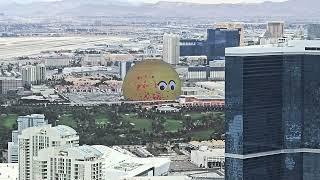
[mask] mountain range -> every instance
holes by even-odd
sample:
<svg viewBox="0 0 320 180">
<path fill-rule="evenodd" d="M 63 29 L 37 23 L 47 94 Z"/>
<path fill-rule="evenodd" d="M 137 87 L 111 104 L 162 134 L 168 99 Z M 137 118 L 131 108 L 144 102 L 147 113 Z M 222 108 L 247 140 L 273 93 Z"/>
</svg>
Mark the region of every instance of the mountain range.
<svg viewBox="0 0 320 180">
<path fill-rule="evenodd" d="M 320 17 L 320 13 L 319 9 L 320 5 L 320 0 L 290 0 L 283 2 L 274 2 L 252 3 L 226 4 L 199 4 L 193 3 L 171 2 L 162 1 L 154 4 L 146 3 L 133 4 L 126 0 L 64 0 L 53 2 L 36 2 L 24 4 L 14 3 L 8 3 L 8 1 L 0 0 L 0 12 L 10 16 L 139 16 L 162 17 L 202 17 L 215 18 L 226 17 L 233 18 L 256 17 L 298 17 L 303 18 Z"/>
</svg>

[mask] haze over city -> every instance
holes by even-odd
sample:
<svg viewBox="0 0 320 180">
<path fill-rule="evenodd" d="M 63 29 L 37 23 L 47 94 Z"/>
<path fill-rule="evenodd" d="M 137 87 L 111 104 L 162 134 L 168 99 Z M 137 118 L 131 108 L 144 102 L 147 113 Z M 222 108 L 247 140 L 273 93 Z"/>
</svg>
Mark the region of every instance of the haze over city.
<svg viewBox="0 0 320 180">
<path fill-rule="evenodd" d="M 320 0 L 273 0 L 269 1 L 257 0 L 0 0 L 0 180 L 178 180 L 320 180 L 320 75 Z"/>
<path fill-rule="evenodd" d="M 267 0 L 163 0 L 161 1 L 174 2 L 189 2 L 193 3 L 210 4 L 229 3 L 258 3 L 266 1 Z M 11 2 L 22 3 L 43 2 L 51 2 L 60 1 L 58 0 L 9 0 L 3 1 L 5 0 L 0 0 L 1 3 L 2 1 L 7 3 Z M 140 2 L 149 3 L 156 3 L 160 1 L 161 0 L 127 0 L 128 2 L 137 3 L 142 3 Z M 280 2 L 285 1 L 287 0 L 269 0 L 267 1 Z M 125 0 L 120 0 L 123 1 L 127 1 Z"/>
</svg>

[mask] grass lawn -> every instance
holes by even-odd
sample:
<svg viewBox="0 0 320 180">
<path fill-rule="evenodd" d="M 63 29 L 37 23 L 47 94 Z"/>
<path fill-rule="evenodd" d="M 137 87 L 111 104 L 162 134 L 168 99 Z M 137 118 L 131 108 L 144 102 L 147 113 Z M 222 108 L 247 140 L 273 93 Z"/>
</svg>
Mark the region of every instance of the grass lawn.
<svg viewBox="0 0 320 180">
<path fill-rule="evenodd" d="M 198 120 L 202 120 L 202 119 L 204 116 L 204 114 L 200 113 L 192 113 L 188 114 L 190 115 L 192 120 L 194 121 Z"/>
<path fill-rule="evenodd" d="M 183 129 L 183 125 L 182 121 L 174 120 L 166 120 L 165 125 L 165 130 L 168 131 L 172 132 L 176 132 L 180 129 Z"/>
<path fill-rule="evenodd" d="M 96 124 L 107 124 L 107 122 L 110 122 L 110 118 L 108 117 L 106 116 L 108 115 L 102 114 L 97 114 L 93 117 L 95 117 L 95 120 Z"/>
<path fill-rule="evenodd" d="M 130 115 L 124 115 L 122 116 L 124 120 L 128 121 L 130 123 L 136 124 L 135 125 L 134 129 L 138 130 L 142 130 L 145 129 L 147 131 L 151 131 L 152 129 L 152 121 L 148 119 L 140 118 L 139 119 L 136 115 L 132 114 L 128 114 Z"/>
<path fill-rule="evenodd" d="M 2 124 L 5 128 L 10 129 L 11 129 L 14 124 L 16 124 L 16 123 L 18 116 L 17 114 L 8 114 L 10 115 L 0 116 L 0 120 L 1 126 Z"/>
<path fill-rule="evenodd" d="M 73 118 L 73 115 L 71 114 L 65 114 L 61 116 L 59 116 L 61 117 L 57 119 L 59 120 L 58 124 L 63 125 L 69 126 L 73 128 L 77 128 L 77 124 Z"/>
<path fill-rule="evenodd" d="M 208 130 L 204 130 L 192 132 L 191 133 L 192 140 L 208 140 L 210 139 L 210 135 L 215 131 L 211 129 Z"/>
</svg>

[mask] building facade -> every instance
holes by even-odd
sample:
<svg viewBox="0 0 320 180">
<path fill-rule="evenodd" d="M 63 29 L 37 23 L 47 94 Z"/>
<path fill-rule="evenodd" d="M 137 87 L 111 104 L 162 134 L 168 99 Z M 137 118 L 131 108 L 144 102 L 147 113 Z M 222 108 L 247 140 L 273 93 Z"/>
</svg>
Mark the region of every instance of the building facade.
<svg viewBox="0 0 320 180">
<path fill-rule="evenodd" d="M 224 81 L 225 77 L 225 68 L 223 67 L 216 67 L 200 66 L 196 66 L 194 67 L 189 67 L 188 70 L 187 77 L 186 79 L 190 81 L 206 81 L 210 80 L 215 81 Z"/>
<path fill-rule="evenodd" d="M 129 61 L 121 61 L 123 62 L 119 62 L 120 66 L 120 77 L 123 81 L 127 73 L 134 64 L 133 62 Z"/>
<path fill-rule="evenodd" d="M 192 39 L 184 39 L 180 40 L 180 56 L 201 56 L 206 55 L 205 47 L 206 45 L 206 41 L 202 40 Z"/>
<path fill-rule="evenodd" d="M 55 55 L 57 56 L 53 56 L 45 57 L 43 61 L 46 67 L 51 69 L 58 68 L 69 67 L 70 65 L 70 61 L 74 58 L 72 57 L 61 55 Z"/>
<path fill-rule="evenodd" d="M 23 82 L 26 84 L 30 85 L 39 84 L 43 83 L 46 79 L 46 68 L 44 64 L 38 64 L 36 65 L 31 65 L 23 66 L 21 69 L 21 73 Z"/>
<path fill-rule="evenodd" d="M 99 54 L 85 54 L 81 62 L 82 66 L 99 66 L 106 65 L 106 60 L 103 54 L 101 53 Z"/>
<path fill-rule="evenodd" d="M 320 38 L 320 24 L 309 24 L 307 28 L 308 35 L 308 39 L 311 40 L 315 40 Z"/>
<path fill-rule="evenodd" d="M 75 180 L 100 180 L 104 179 L 103 174 L 103 164 L 104 162 L 103 155 L 101 152 L 90 146 L 86 146 L 74 147 L 52 147 L 40 150 L 38 154 L 34 159 L 33 172 L 33 180 L 50 180 L 54 179 Z"/>
<path fill-rule="evenodd" d="M 18 79 L 13 77 L 0 77 L 0 94 L 8 94 L 8 92 L 12 91 L 16 91 L 20 88 L 23 88 L 23 84 L 22 79 Z"/>
<path fill-rule="evenodd" d="M 201 40 L 195 40 L 187 39 L 181 40 L 181 44 L 180 48 L 181 56 L 207 56 L 208 63 L 209 62 L 215 60 L 224 60 L 225 56 L 225 48 L 230 47 L 236 47 L 240 46 L 240 29 L 215 28 L 217 29 L 208 29 L 207 32 L 207 39 L 203 41 Z"/>
<path fill-rule="evenodd" d="M 163 37 L 163 60 L 168 63 L 174 65 L 178 64 L 179 63 L 180 53 L 180 38 L 178 35 L 170 34 L 165 34 Z"/>
<path fill-rule="evenodd" d="M 223 59 L 225 58 L 225 49 L 228 47 L 236 47 L 240 46 L 240 38 L 239 29 L 228 29 L 218 28 L 216 29 L 208 29 L 207 32 L 207 37 L 206 54 L 209 61 Z"/>
<path fill-rule="evenodd" d="M 320 179 L 319 169 L 320 165 L 320 137 L 319 139 L 320 129 L 316 128 L 320 122 L 319 118 L 320 112 L 319 105 L 319 89 L 320 79 L 318 75 L 320 68 L 320 53 L 315 46 L 320 47 L 319 43 L 301 41 L 286 47 L 264 47 L 260 46 L 248 48 L 231 48 L 227 50 L 226 65 L 226 180 L 252 180 L 256 179 L 265 180 L 315 180 Z"/>
<path fill-rule="evenodd" d="M 18 128 L 17 130 L 12 131 L 12 141 L 10 142 L 8 142 L 8 162 L 11 163 L 18 163 L 19 146 L 18 141 L 18 136 L 21 135 L 22 131 L 30 127 L 35 127 L 42 126 L 48 124 L 47 120 L 45 120 L 45 116 L 42 114 L 31 114 L 33 115 L 23 116 L 19 116 L 17 120 Z"/>
<path fill-rule="evenodd" d="M 225 159 L 224 152 L 225 154 L 225 149 L 221 148 L 222 149 L 214 148 L 209 148 L 206 146 L 202 146 L 197 150 L 192 150 L 191 153 L 191 163 L 192 163 L 201 168 L 222 168 L 224 167 Z"/>
<path fill-rule="evenodd" d="M 25 84 L 32 84 L 36 82 L 36 67 L 31 65 L 26 65 L 28 66 L 23 66 L 21 70 L 22 79 Z"/>
<path fill-rule="evenodd" d="M 36 67 L 36 84 L 41 84 L 45 82 L 46 78 L 46 66 L 43 64 L 37 64 Z"/>
<path fill-rule="evenodd" d="M 239 30 L 240 38 L 240 46 L 245 46 L 245 34 L 244 27 L 243 23 L 237 22 L 239 23 L 235 22 L 237 23 L 229 22 L 220 22 L 222 23 L 218 23 L 214 24 L 214 27 L 217 28 L 231 29 L 235 29 Z"/>
<path fill-rule="evenodd" d="M 270 35 L 271 38 L 276 39 L 284 37 L 284 22 L 268 22 L 267 27 L 267 31 Z"/>
<path fill-rule="evenodd" d="M 31 127 L 26 129 L 22 131 L 21 135 L 18 136 L 19 152 L 18 160 L 19 164 L 19 180 L 33 180 L 36 174 L 34 170 L 37 164 L 34 165 L 34 161 L 33 158 L 37 156 L 40 150 L 51 147 L 59 147 L 67 145 L 70 146 L 79 146 L 79 137 L 74 129 L 66 126 L 60 125 L 55 127 L 51 127 L 51 125 L 44 125 L 46 126 L 35 127 Z"/>
</svg>

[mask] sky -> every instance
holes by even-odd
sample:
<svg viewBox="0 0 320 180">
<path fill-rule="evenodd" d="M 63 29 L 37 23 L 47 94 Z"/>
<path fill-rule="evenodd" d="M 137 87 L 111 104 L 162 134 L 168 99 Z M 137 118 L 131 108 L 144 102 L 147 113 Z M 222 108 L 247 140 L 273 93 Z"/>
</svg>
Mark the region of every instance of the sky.
<svg viewBox="0 0 320 180">
<path fill-rule="evenodd" d="M 238 3 L 242 2 L 247 3 L 257 3 L 262 2 L 267 0 L 164 0 L 166 1 L 170 1 L 177 2 L 175 1 L 182 2 L 189 2 L 198 3 L 209 4 L 226 3 Z M 150 2 L 157 2 L 160 0 L 128 0 L 134 2 L 138 1 L 148 2 L 152 3 Z M 285 0 L 268 0 L 271 1 L 278 2 L 283 1 Z"/>
<path fill-rule="evenodd" d="M 209 4 L 226 3 L 238 3 L 242 2 L 247 3 L 256 3 L 265 1 L 267 0 L 127 0 L 134 3 L 143 2 L 151 3 L 155 3 L 159 1 L 164 1 L 177 2 L 189 2 L 198 3 Z M 18 2 L 21 3 L 28 3 L 38 1 L 59 1 L 57 0 L 6 0 L 7 2 L 12 1 Z M 284 1 L 286 0 L 269 0 L 267 1 L 272 1 L 277 2 Z M 100 0 L 96 0 L 94 1 L 98 1 Z"/>
</svg>

